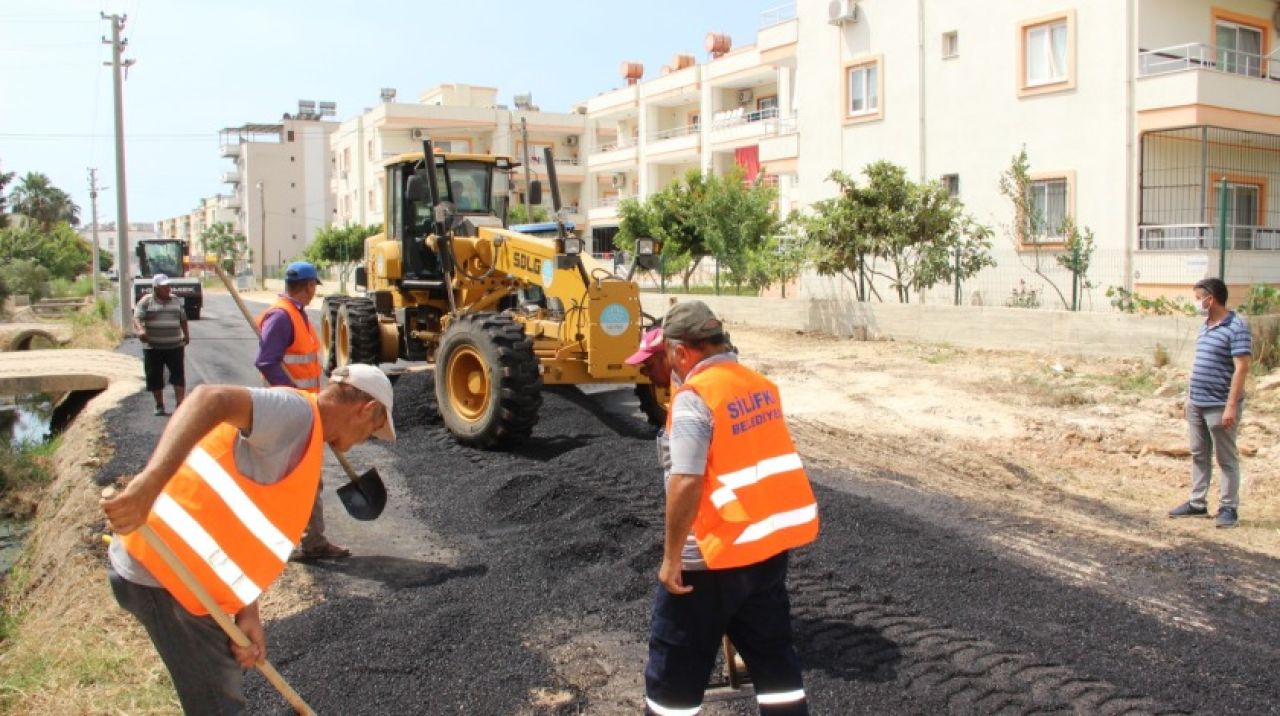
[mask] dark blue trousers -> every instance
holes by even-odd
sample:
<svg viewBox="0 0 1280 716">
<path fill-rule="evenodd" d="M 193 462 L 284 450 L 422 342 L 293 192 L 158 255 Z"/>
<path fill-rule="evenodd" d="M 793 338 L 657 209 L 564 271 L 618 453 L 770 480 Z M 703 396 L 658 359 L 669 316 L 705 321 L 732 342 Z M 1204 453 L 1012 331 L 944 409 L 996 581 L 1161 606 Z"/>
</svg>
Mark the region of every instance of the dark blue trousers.
<svg viewBox="0 0 1280 716">
<path fill-rule="evenodd" d="M 652 614 L 648 661 L 645 672 L 647 712 L 659 715 L 689 713 L 700 706 L 723 636 L 727 635 L 745 661 L 759 701 L 761 714 L 796 715 L 808 713 L 803 694 L 803 678 L 792 640 L 789 599 L 785 582 L 789 556 L 784 552 L 760 563 L 740 568 L 682 572 L 684 584 L 693 588 L 690 594 L 673 595 L 659 584 Z"/>
</svg>

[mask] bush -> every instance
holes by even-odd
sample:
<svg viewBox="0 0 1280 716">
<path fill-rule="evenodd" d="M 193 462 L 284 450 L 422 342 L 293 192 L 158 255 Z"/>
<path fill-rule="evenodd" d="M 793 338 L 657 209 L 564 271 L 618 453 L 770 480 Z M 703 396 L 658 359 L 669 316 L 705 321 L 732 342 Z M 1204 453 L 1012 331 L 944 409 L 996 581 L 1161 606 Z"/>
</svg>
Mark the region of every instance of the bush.
<svg viewBox="0 0 1280 716">
<path fill-rule="evenodd" d="M 47 269 L 31 260 L 22 259 L 10 262 L 0 268 L 0 280 L 6 287 L 10 295 L 29 295 L 32 301 L 38 300 L 47 296 L 50 278 L 50 274 Z"/>
<path fill-rule="evenodd" d="M 1196 314 L 1195 306 L 1183 299 L 1171 299 L 1164 297 L 1149 299 L 1118 286 L 1112 286 L 1107 289 L 1105 294 L 1114 308 L 1126 313 L 1134 313 L 1146 315 L 1185 315 L 1192 316 Z"/>
<path fill-rule="evenodd" d="M 1280 289 L 1265 285 L 1253 285 L 1244 302 L 1239 305 L 1238 312 L 1253 316 L 1268 314 L 1280 313 Z"/>
<path fill-rule="evenodd" d="M 90 277 L 86 276 L 82 276 L 75 280 L 70 280 L 63 278 L 55 278 L 51 284 L 51 295 L 55 297 L 89 297 L 92 293 L 92 281 Z"/>
<path fill-rule="evenodd" d="M 1252 342 L 1252 359 L 1251 370 L 1261 373 L 1268 372 L 1280 365 L 1280 315 L 1253 316 L 1247 320 L 1251 332 Z"/>
</svg>

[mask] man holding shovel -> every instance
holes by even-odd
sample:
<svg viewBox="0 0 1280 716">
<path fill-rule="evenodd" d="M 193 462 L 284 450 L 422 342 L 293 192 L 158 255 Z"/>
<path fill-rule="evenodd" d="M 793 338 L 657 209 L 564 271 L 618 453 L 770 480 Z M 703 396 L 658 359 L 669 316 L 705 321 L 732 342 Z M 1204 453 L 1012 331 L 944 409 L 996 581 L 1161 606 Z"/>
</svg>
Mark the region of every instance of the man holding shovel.
<svg viewBox="0 0 1280 716">
<path fill-rule="evenodd" d="M 266 658 L 265 639 L 258 611 L 258 597 L 281 572 L 310 515 L 319 484 L 324 443 L 341 452 L 371 437 L 394 441 L 392 386 L 386 376 L 373 366 L 355 365 L 335 371 L 330 383 L 317 396 L 297 390 L 255 389 L 224 385 L 200 385 L 173 415 L 145 468 L 119 492 L 100 502 L 116 537 L 108 550 L 108 577 L 117 601 L 143 624 L 170 673 L 185 713 L 191 714 L 240 714 L 245 708 L 241 669 L 263 664 Z M 184 580 L 151 542 L 153 532 L 174 553 L 183 566 L 250 639 L 247 648 L 233 645 Z"/>
<path fill-rule="evenodd" d="M 320 361 L 320 343 L 306 314 L 306 307 L 315 296 L 320 281 L 316 267 L 309 262 L 298 261 L 287 265 L 285 276 L 285 293 L 257 319 L 260 336 L 259 352 L 255 364 L 268 385 L 280 387 L 291 387 L 313 393 L 319 392 L 323 379 Z M 338 559 L 350 556 L 350 550 L 330 542 L 325 535 L 324 511 L 320 493 L 317 489 L 314 508 L 298 549 L 290 557 L 295 560 Z"/>
</svg>

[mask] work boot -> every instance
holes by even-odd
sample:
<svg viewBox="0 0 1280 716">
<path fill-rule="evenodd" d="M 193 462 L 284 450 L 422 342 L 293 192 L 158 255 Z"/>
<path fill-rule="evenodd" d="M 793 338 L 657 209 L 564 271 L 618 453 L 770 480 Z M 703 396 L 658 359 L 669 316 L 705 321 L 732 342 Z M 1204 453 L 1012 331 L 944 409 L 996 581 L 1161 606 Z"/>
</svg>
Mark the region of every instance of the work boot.
<svg viewBox="0 0 1280 716">
<path fill-rule="evenodd" d="M 289 560 L 296 562 L 305 562 L 329 559 L 342 559 L 351 556 L 351 551 L 347 548 L 326 541 L 323 545 L 306 549 L 296 548 L 291 552 Z"/>
<path fill-rule="evenodd" d="M 1238 518 L 1237 509 L 1233 507 L 1221 507 L 1217 515 L 1216 524 L 1217 528 L 1233 528 L 1237 526 L 1238 522 Z"/>
</svg>

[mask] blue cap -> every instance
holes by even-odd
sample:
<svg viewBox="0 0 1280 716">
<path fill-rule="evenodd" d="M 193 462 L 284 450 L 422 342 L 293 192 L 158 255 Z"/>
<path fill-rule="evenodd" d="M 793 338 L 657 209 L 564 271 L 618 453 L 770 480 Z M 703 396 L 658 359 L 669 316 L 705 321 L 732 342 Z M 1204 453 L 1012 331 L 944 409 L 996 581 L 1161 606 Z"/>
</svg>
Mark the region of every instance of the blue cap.
<svg viewBox="0 0 1280 716">
<path fill-rule="evenodd" d="M 312 263 L 304 261 L 297 261 L 289 264 L 286 269 L 285 276 L 285 281 L 291 281 L 314 280 L 317 284 L 321 284 L 316 267 Z"/>
</svg>

